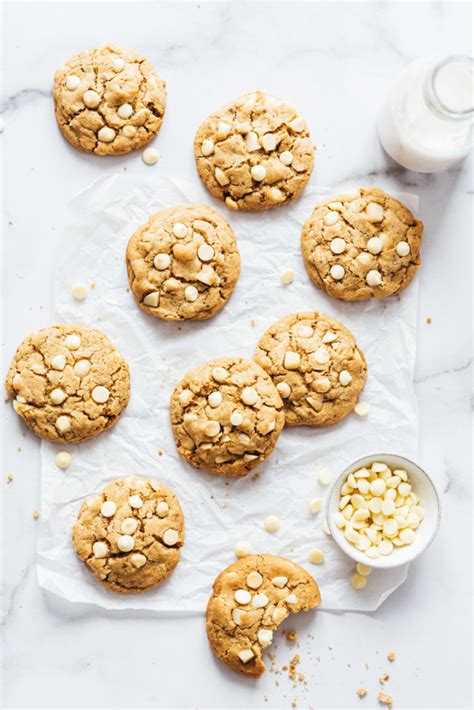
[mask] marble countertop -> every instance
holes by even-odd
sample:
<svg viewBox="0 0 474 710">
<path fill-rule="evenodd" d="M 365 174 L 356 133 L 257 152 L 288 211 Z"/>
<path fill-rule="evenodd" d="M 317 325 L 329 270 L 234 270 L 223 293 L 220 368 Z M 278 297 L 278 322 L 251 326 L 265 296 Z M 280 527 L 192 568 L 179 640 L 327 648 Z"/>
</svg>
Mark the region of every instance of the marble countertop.
<svg viewBox="0 0 474 710">
<path fill-rule="evenodd" d="M 149 614 L 107 613 L 92 607 L 69 604 L 39 589 L 35 571 L 36 523 L 32 515 L 39 502 L 39 444 L 8 410 L 3 419 L 2 513 L 3 585 L 1 629 L 3 658 L 3 708 L 258 708 L 289 708 L 294 698 L 300 708 L 375 708 L 380 675 L 392 676 L 386 686 L 399 708 L 467 708 L 471 706 L 471 588 L 472 566 L 469 393 L 471 362 L 471 210 L 470 161 L 436 175 L 419 175 L 400 168 L 383 154 L 375 133 L 375 115 L 390 82 L 407 62 L 426 54 L 470 53 L 471 41 L 469 3 L 206 3 L 38 3 L 3 4 L 3 80 L 0 110 L 6 123 L 0 144 L 2 156 L 3 308 L 3 374 L 18 342 L 30 332 L 50 324 L 52 309 L 52 269 L 67 236 L 61 231 L 67 200 L 99 177 L 124 170 L 142 177 L 165 175 L 196 179 L 191 146 L 195 128 L 206 115 L 229 99 L 258 87 L 285 98 L 306 116 L 319 149 L 312 184 L 335 186 L 351 183 L 418 192 L 425 229 L 420 284 L 416 381 L 420 422 L 420 463 L 444 480 L 442 527 L 433 545 L 411 569 L 407 581 L 374 614 L 320 613 L 288 623 L 300 633 L 301 668 L 309 683 L 294 688 L 285 675 L 268 674 L 257 684 L 236 676 L 217 663 L 208 649 L 201 616 L 167 618 Z M 138 49 L 148 56 L 169 84 L 166 120 L 155 144 L 161 157 L 155 167 L 146 167 L 138 154 L 109 159 L 77 153 L 63 141 L 55 125 L 50 92 L 54 70 L 75 51 L 109 42 Z M 276 653 L 279 665 L 289 661 L 294 648 L 280 639 Z M 360 685 L 368 688 L 368 697 L 361 701 L 355 693 Z M 398 654 L 393 665 L 385 660 L 390 649 Z M 7 472 L 15 478 L 7 485 Z"/>
</svg>

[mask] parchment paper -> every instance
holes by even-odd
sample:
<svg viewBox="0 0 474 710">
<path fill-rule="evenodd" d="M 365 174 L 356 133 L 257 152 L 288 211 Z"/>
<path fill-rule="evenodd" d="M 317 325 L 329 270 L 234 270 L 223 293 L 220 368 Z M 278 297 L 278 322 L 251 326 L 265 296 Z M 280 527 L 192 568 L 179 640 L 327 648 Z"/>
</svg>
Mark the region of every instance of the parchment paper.
<svg viewBox="0 0 474 710">
<path fill-rule="evenodd" d="M 308 188 L 296 204 L 256 215 L 233 213 L 211 198 L 199 184 L 155 178 L 146 181 L 122 175 L 101 179 L 72 200 L 61 244 L 62 257 L 55 278 L 56 321 L 83 322 L 100 329 L 113 340 L 130 365 L 132 382 L 130 404 L 115 427 L 91 441 L 67 447 L 74 459 L 66 473 L 55 466 L 56 445 L 42 442 L 42 509 L 38 556 L 38 573 L 41 586 L 71 601 L 97 604 L 107 609 L 145 609 L 163 612 L 204 612 L 214 576 L 235 559 L 234 546 L 238 540 L 249 540 L 254 551 L 285 555 L 306 567 L 316 578 L 321 588 L 324 610 L 374 610 L 405 580 L 408 566 L 386 571 L 374 570 L 364 591 L 353 591 L 349 581 L 355 565 L 323 531 L 324 507 L 315 517 L 309 513 L 310 498 L 326 498 L 330 490 L 317 482 L 316 471 L 325 465 L 336 475 L 352 460 L 371 451 L 398 452 L 416 459 L 418 436 L 416 402 L 412 385 L 416 345 L 417 278 L 401 296 L 378 302 L 347 304 L 328 297 L 309 282 L 300 252 L 300 229 L 316 203 L 342 189 Z M 283 430 L 274 454 L 259 469 L 259 476 L 236 480 L 217 477 L 187 465 L 177 454 L 169 423 L 168 404 L 172 389 L 187 370 L 213 358 L 231 355 L 252 357 L 258 338 L 273 321 L 290 312 L 317 309 L 342 321 L 352 330 L 368 361 L 368 380 L 361 399 L 370 403 L 371 413 L 363 419 L 353 413 L 337 425 L 319 430 L 302 427 Z M 141 312 L 128 289 L 124 257 L 126 243 L 133 232 L 153 211 L 189 201 L 210 203 L 233 225 L 242 258 L 241 275 L 231 300 L 217 316 L 204 322 L 168 323 Z M 133 474 L 156 478 L 173 488 L 182 503 L 186 522 L 186 538 L 181 560 L 173 575 L 161 587 L 141 595 L 118 596 L 104 590 L 74 553 L 69 532 L 83 499 L 114 478 Z M 71 297 L 71 286 L 79 281 L 95 285 L 83 303 Z M 283 524 L 274 536 L 262 529 L 267 514 L 278 514 Z M 325 552 L 325 563 L 317 566 L 308 563 L 308 552 L 316 546 Z M 286 287 L 280 283 L 281 270 L 295 269 L 295 281 Z M 414 210 L 418 207 L 416 196 L 397 195 Z"/>
</svg>

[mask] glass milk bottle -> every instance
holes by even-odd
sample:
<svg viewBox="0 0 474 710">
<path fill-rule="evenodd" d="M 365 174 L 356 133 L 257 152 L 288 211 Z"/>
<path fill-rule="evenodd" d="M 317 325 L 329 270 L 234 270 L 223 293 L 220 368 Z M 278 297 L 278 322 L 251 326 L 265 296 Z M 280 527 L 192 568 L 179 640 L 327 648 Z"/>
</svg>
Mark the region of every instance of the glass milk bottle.
<svg viewBox="0 0 474 710">
<path fill-rule="evenodd" d="M 474 61 L 471 57 L 458 55 L 449 57 L 439 62 L 428 59 L 418 60 L 407 66 L 391 90 L 378 116 L 377 127 L 380 140 L 385 150 L 396 162 L 413 171 L 428 173 L 440 171 L 452 165 L 469 153 L 473 144 L 473 126 L 474 112 L 473 77 Z"/>
</svg>

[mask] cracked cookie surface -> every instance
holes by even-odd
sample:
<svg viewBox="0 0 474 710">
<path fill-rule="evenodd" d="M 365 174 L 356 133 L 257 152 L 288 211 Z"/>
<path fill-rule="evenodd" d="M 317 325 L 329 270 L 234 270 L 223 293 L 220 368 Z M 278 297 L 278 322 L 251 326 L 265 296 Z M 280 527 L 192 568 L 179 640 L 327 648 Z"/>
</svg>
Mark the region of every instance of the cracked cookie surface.
<svg viewBox="0 0 474 710">
<path fill-rule="evenodd" d="M 273 632 L 289 614 L 309 610 L 319 605 L 321 600 L 318 585 L 309 573 L 301 567 L 288 559 L 267 554 L 247 556 L 236 561 L 221 572 L 214 582 L 213 591 L 208 603 L 206 615 L 206 629 L 211 648 L 215 655 L 232 670 L 257 679 L 265 672 L 265 666 L 262 657 L 263 650 L 272 642 Z"/>
<path fill-rule="evenodd" d="M 310 277 L 317 286 L 332 296 L 345 301 L 378 299 L 398 293 L 410 283 L 420 264 L 420 244 L 424 227 L 403 204 L 378 188 L 362 188 L 351 193 L 335 197 L 328 201 L 316 206 L 311 216 L 305 223 L 302 231 L 301 244 L 305 264 Z"/>
<path fill-rule="evenodd" d="M 286 203 L 299 196 L 309 180 L 313 168 L 314 149 L 305 120 L 292 108 L 282 101 L 261 91 L 257 91 L 243 96 L 214 113 L 203 122 L 196 133 L 194 144 L 195 159 L 199 176 L 212 195 L 224 201 L 231 210 L 261 211 Z"/>
<path fill-rule="evenodd" d="M 168 208 L 152 215 L 147 223 L 138 229 L 131 238 L 127 246 L 126 257 L 127 268 L 131 290 L 140 308 L 153 315 L 167 320 L 205 319 L 214 315 L 225 305 L 234 288 L 240 274 L 240 256 L 233 231 L 226 221 L 208 206 L 191 204 Z"/>
<path fill-rule="evenodd" d="M 273 451 L 284 423 L 283 403 L 271 379 L 261 367 L 254 362 L 239 358 L 219 358 L 188 372 L 173 392 L 170 403 L 171 422 L 178 451 L 189 463 L 212 473 L 238 477 L 247 475 L 251 470 L 262 463 Z"/>
<path fill-rule="evenodd" d="M 13 407 L 29 428 L 40 437 L 53 442 L 77 443 L 97 435 L 114 424 L 128 403 L 130 391 L 130 379 L 128 364 L 107 337 L 97 330 L 81 325 L 55 325 L 32 334 L 21 343 L 14 356 L 6 378 L 5 387 L 14 398 Z"/>
<path fill-rule="evenodd" d="M 178 499 L 172 491 L 157 481 L 134 477 L 115 480 L 107 485 L 101 493 L 89 497 L 81 506 L 77 520 L 72 529 L 72 538 L 77 554 L 102 585 L 113 592 L 126 593 L 138 593 L 160 584 L 172 573 L 180 559 L 180 549 L 184 542 L 184 518 Z"/>
<path fill-rule="evenodd" d="M 367 378 L 367 365 L 363 354 L 357 346 L 354 336 L 342 323 L 317 312 L 302 312 L 288 315 L 271 325 L 260 340 L 255 355 L 255 360 L 272 378 L 283 400 L 285 408 L 285 424 L 290 425 L 326 426 L 337 422 L 349 414 L 354 407 Z"/>
<path fill-rule="evenodd" d="M 166 86 L 149 61 L 138 52 L 109 46 L 82 51 L 71 58 L 56 72 L 53 93 L 56 117 L 60 129 L 66 139 L 77 149 L 99 155 L 116 155 L 130 152 L 148 143 L 158 132 L 162 124 L 166 101 Z"/>
</svg>

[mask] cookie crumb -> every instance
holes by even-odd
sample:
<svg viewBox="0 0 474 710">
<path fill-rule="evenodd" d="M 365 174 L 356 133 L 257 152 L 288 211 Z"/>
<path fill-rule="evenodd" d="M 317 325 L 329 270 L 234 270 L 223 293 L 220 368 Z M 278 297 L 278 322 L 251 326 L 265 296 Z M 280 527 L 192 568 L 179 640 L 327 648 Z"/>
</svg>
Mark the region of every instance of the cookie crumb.
<svg viewBox="0 0 474 710">
<path fill-rule="evenodd" d="M 357 691 L 358 696 L 361 698 L 365 697 L 367 693 L 367 689 L 363 687 L 360 687 Z"/>
<path fill-rule="evenodd" d="M 390 676 L 387 674 L 385 674 L 379 678 L 379 683 L 383 685 L 386 682 L 390 679 Z"/>
<path fill-rule="evenodd" d="M 255 319 L 252 319 L 250 322 L 252 327 L 255 327 L 256 326 L 256 322 Z"/>
<path fill-rule="evenodd" d="M 385 692 L 380 691 L 377 696 L 377 698 L 380 704 L 383 704 L 390 708 L 391 708 L 393 704 L 393 700 L 392 696 L 389 695 L 384 693 Z"/>
<path fill-rule="evenodd" d="M 388 661 L 392 662 L 395 660 L 396 656 L 396 655 L 394 651 L 390 651 L 387 655 L 387 657 Z"/>
<path fill-rule="evenodd" d="M 14 479 L 14 477 L 12 473 L 8 473 L 7 478 L 7 484 L 11 483 Z"/>
<path fill-rule="evenodd" d="M 33 517 L 36 521 L 38 519 L 40 514 L 39 515 L 39 511 L 35 509 L 33 512 Z"/>
<path fill-rule="evenodd" d="M 296 631 L 295 630 L 291 630 L 287 632 L 287 637 L 288 641 L 296 641 L 298 640 L 298 636 Z"/>
<path fill-rule="evenodd" d="M 426 319 L 426 323 L 429 324 L 433 323 L 432 322 L 432 318 L 431 317 L 427 317 Z"/>
</svg>

